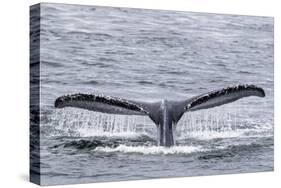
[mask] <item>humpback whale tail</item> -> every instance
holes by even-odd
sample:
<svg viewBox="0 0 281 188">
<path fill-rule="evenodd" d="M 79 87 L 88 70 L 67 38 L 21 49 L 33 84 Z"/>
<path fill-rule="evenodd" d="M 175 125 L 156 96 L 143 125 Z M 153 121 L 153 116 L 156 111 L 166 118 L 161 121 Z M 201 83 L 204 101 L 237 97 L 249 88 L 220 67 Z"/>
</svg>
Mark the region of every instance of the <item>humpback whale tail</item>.
<svg viewBox="0 0 281 188">
<path fill-rule="evenodd" d="M 81 93 L 63 96 L 56 99 L 55 104 L 55 108 L 73 107 L 85 109 L 92 111 L 94 111 L 112 114 L 131 115 L 147 115 L 156 125 L 159 131 L 159 145 L 168 147 L 174 145 L 173 131 L 174 127 L 185 112 L 194 111 L 210 108 L 233 102 L 244 97 L 253 96 L 264 97 L 265 93 L 263 89 L 254 85 L 239 85 L 235 86 L 232 86 L 218 90 L 213 91 L 193 97 L 189 99 L 177 101 L 172 101 L 164 100 L 152 103 L 121 99 L 121 98 L 100 95 L 88 94 L 81 94 Z"/>
</svg>

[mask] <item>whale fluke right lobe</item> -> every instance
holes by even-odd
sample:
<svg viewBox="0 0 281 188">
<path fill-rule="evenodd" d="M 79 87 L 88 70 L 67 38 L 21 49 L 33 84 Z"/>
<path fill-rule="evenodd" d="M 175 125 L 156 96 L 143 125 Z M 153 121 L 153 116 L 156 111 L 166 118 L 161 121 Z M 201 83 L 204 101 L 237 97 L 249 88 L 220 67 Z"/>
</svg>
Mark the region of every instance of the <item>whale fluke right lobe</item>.
<svg viewBox="0 0 281 188">
<path fill-rule="evenodd" d="M 254 85 L 238 85 L 234 86 L 231 86 L 224 88 L 220 90 L 216 90 L 203 94 L 200 95 L 187 100 L 186 102 L 185 109 L 187 111 L 192 111 L 210 108 L 230 103 L 242 98 L 252 96 L 265 97 L 265 93 L 263 89 Z"/>
</svg>

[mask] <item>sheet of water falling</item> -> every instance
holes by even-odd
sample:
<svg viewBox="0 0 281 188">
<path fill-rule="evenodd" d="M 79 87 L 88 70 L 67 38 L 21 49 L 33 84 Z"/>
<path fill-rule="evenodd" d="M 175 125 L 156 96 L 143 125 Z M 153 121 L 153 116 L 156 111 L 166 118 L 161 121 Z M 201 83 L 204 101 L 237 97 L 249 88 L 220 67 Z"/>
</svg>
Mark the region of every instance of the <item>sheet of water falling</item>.
<svg viewBox="0 0 281 188">
<path fill-rule="evenodd" d="M 50 131 L 48 136 L 62 136 L 85 137 L 101 136 L 114 137 L 136 137 L 142 135 L 146 135 L 158 141 L 157 135 L 158 135 L 156 126 L 152 120 L 147 116 L 137 116 L 115 115 L 76 109 L 72 108 L 66 108 L 55 110 L 53 115 L 44 126 L 51 127 L 57 131 Z M 175 127 L 174 132 L 175 140 L 179 142 L 187 138 L 194 138 L 204 140 L 216 138 L 226 138 L 246 136 L 258 136 L 262 133 L 272 134 L 271 126 L 271 122 L 261 122 L 252 121 L 250 117 L 245 113 L 249 108 L 243 110 L 244 106 L 232 104 L 210 109 L 185 113 Z M 43 132 L 44 137 L 46 132 Z M 53 126 L 54 123 L 57 126 Z"/>
</svg>

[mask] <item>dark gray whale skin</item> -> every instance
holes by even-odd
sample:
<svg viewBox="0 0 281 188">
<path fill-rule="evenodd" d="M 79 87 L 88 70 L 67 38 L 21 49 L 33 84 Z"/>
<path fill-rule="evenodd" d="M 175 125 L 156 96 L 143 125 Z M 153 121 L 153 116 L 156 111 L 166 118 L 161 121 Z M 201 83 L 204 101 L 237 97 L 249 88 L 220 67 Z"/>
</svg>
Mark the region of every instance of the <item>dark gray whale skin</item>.
<svg viewBox="0 0 281 188">
<path fill-rule="evenodd" d="M 152 103 L 128 100 L 115 97 L 91 94 L 75 94 L 63 96 L 56 99 L 55 104 L 56 108 L 72 107 L 86 109 L 88 110 L 112 114 L 131 115 L 148 115 L 158 128 L 158 142 L 160 146 L 171 147 L 175 144 L 173 132 L 177 123 L 185 112 L 193 111 L 210 108 L 233 102 L 244 97 L 254 96 L 261 97 L 265 97 L 265 93 L 263 89 L 254 85 L 237 85 L 235 86 L 230 86 L 222 89 L 216 90 L 190 98 L 190 99 L 178 101 L 170 101 L 165 99 L 161 101 Z"/>
</svg>

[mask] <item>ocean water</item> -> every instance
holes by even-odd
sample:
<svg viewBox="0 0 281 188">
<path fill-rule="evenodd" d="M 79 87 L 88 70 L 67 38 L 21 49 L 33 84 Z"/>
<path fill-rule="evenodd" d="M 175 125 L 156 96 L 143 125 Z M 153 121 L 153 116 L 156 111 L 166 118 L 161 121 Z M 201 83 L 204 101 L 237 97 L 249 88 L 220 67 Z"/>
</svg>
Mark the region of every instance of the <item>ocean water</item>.
<svg viewBox="0 0 281 188">
<path fill-rule="evenodd" d="M 187 12 L 71 5 L 42 3 L 41 7 L 40 54 L 40 93 L 41 99 L 40 124 L 40 165 L 41 183 L 46 185 L 160 178 L 254 172 L 273 171 L 273 161 L 274 141 L 273 136 L 274 126 L 273 51 L 273 18 L 267 17 L 228 15 Z M 266 94 L 265 98 L 250 97 L 222 106 L 210 109 L 187 113 L 182 118 L 176 127 L 176 146 L 169 148 L 157 146 L 156 127 L 148 117 L 136 116 L 111 115 L 74 108 L 54 109 L 54 101 L 58 96 L 75 93 L 95 93 L 142 101 L 156 101 L 164 99 L 180 100 L 234 84 L 255 84 L 263 88 Z"/>
</svg>

